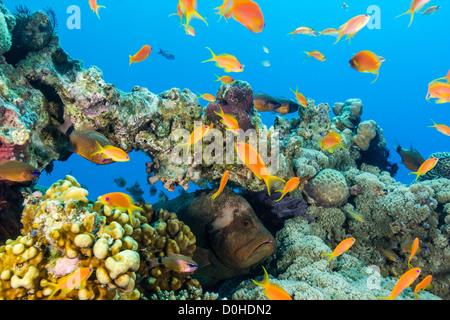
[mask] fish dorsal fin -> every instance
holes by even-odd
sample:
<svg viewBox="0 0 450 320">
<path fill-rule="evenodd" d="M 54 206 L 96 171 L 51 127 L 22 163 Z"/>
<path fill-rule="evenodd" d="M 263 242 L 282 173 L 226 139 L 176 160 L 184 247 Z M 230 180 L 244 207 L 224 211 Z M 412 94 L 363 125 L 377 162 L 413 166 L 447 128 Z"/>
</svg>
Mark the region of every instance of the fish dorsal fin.
<svg viewBox="0 0 450 320">
<path fill-rule="evenodd" d="M 166 211 L 177 213 L 178 210 L 183 206 L 188 203 L 196 197 L 196 192 L 192 193 L 185 193 L 174 199 L 163 202 L 153 204 L 152 206 L 155 212 L 156 212 L 162 209 L 163 210 L 168 210 Z"/>
</svg>

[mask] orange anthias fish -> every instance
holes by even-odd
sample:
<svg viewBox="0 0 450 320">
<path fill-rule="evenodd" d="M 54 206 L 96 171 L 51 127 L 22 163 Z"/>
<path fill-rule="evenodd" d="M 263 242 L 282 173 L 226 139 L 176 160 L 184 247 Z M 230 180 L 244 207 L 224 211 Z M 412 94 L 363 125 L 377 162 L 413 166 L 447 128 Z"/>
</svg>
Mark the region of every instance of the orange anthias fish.
<svg viewBox="0 0 450 320">
<path fill-rule="evenodd" d="M 212 128 L 213 128 L 213 124 L 209 125 L 211 126 L 203 125 L 205 126 L 200 126 L 193 131 L 190 135 L 187 141 L 187 142 L 179 144 L 178 146 L 187 146 L 187 153 L 189 153 L 189 151 L 192 145 L 193 145 L 202 139 L 208 134 L 209 134 Z"/>
<path fill-rule="evenodd" d="M 59 279 L 57 283 L 47 282 L 47 286 L 55 287 L 53 291 L 48 298 L 49 300 L 55 295 L 57 291 L 61 290 L 61 294 L 66 294 L 77 288 L 83 289 L 86 284 L 86 282 L 91 275 L 94 269 L 89 267 L 84 268 L 80 268 L 76 270 L 70 274 Z"/>
<path fill-rule="evenodd" d="M 145 211 L 139 207 L 134 205 L 133 199 L 128 195 L 124 193 L 118 192 L 112 192 L 114 193 L 109 193 L 101 196 L 99 199 L 104 205 L 110 206 L 116 208 L 120 210 L 127 210 L 130 218 L 130 222 L 133 226 L 133 220 L 132 213 L 137 210 L 141 211 Z"/>
<path fill-rule="evenodd" d="M 91 155 L 92 157 L 98 154 L 102 155 L 105 159 L 105 161 L 110 160 L 117 162 L 125 162 L 130 160 L 130 158 L 126 152 L 119 148 L 109 145 L 102 147 L 97 140 L 95 140 L 98 150 Z"/>
<path fill-rule="evenodd" d="M 311 28 L 307 27 L 298 27 L 292 32 L 288 33 L 288 35 L 292 34 L 292 38 L 297 34 L 301 34 L 313 36 L 317 36 L 317 34 L 315 30 Z"/>
<path fill-rule="evenodd" d="M 187 31 L 190 25 L 190 22 L 192 18 L 196 18 L 202 20 L 207 25 L 208 25 L 207 21 L 196 11 L 197 7 L 197 0 L 179 0 L 179 2 L 177 8 L 177 13 L 174 15 L 182 15 L 180 18 L 184 15 L 186 19 L 185 27 L 186 31 Z"/>
<path fill-rule="evenodd" d="M 323 54 L 316 50 L 314 50 L 310 52 L 304 51 L 304 53 L 306 53 L 308 55 L 304 61 L 305 61 L 311 56 L 320 61 L 323 62 L 326 60 L 325 56 Z"/>
<path fill-rule="evenodd" d="M 428 126 L 431 127 L 435 127 L 437 130 L 445 135 L 450 136 L 450 127 L 446 126 L 448 125 L 440 124 L 436 124 L 432 119 L 431 121 L 435 124 L 432 126 Z"/>
<path fill-rule="evenodd" d="M 225 130 L 228 130 L 232 132 L 237 135 L 239 135 L 239 124 L 236 118 L 229 114 L 225 114 L 223 111 L 221 106 L 219 104 L 220 109 L 220 113 L 219 113 L 215 111 L 213 112 L 222 118 L 221 122 L 228 128 Z"/>
<path fill-rule="evenodd" d="M 418 294 L 419 291 L 431 288 L 431 282 L 433 278 L 433 276 L 431 275 L 429 275 L 423 279 L 419 284 L 417 284 L 414 290 L 415 297 L 416 301 L 420 296 Z"/>
<path fill-rule="evenodd" d="M 282 194 L 280 198 L 274 201 L 276 202 L 280 201 L 288 192 L 291 192 L 297 188 L 300 183 L 301 179 L 297 177 L 294 177 L 287 181 L 287 182 L 283 190 L 277 190 L 277 192 L 282 192 Z"/>
<path fill-rule="evenodd" d="M 403 13 L 396 17 L 396 18 L 406 14 L 411 14 L 411 18 L 408 27 L 412 24 L 414 17 L 415 12 L 419 11 L 424 5 L 430 1 L 431 0 L 412 0 L 409 10 Z"/>
<path fill-rule="evenodd" d="M 292 300 L 291 296 L 281 287 L 278 285 L 269 281 L 269 277 L 267 272 L 265 268 L 262 266 L 264 270 L 264 277 L 262 281 L 260 282 L 256 281 L 252 279 L 252 280 L 255 284 L 264 288 L 263 293 L 271 300 Z"/>
<path fill-rule="evenodd" d="M 319 256 L 323 256 L 326 255 L 331 257 L 326 261 L 328 262 L 332 259 L 340 255 L 346 251 L 354 244 L 355 240 L 355 238 L 347 238 L 339 243 L 332 253 L 324 253 Z"/>
<path fill-rule="evenodd" d="M 216 101 L 216 98 L 212 95 L 207 93 L 203 94 L 198 93 L 201 95 L 198 97 L 208 101 L 212 102 Z"/>
<path fill-rule="evenodd" d="M 227 18 L 231 17 L 243 25 L 253 33 L 260 33 L 263 29 L 265 25 L 264 17 L 260 7 L 256 2 L 249 0 L 233 0 L 232 4 L 226 8 L 221 11 L 221 16 L 222 14 Z"/>
<path fill-rule="evenodd" d="M 328 28 L 326 29 L 325 29 L 318 34 L 321 35 L 325 35 L 338 36 L 340 34 L 338 30 L 334 28 Z"/>
<path fill-rule="evenodd" d="M 212 58 L 208 60 L 202 61 L 203 62 L 208 62 L 212 61 L 216 62 L 216 66 L 223 68 L 225 72 L 241 72 L 244 70 L 244 66 L 239 62 L 235 56 L 228 54 L 224 53 L 217 55 L 215 55 L 213 51 L 208 47 L 205 47 L 211 52 L 212 56 Z"/>
<path fill-rule="evenodd" d="M 295 92 L 291 89 L 290 89 L 295 95 L 297 102 L 302 106 L 306 108 L 308 107 L 308 104 L 306 99 L 304 95 L 298 92 L 298 85 Z"/>
<path fill-rule="evenodd" d="M 354 69 L 360 72 L 367 73 L 371 73 L 376 74 L 376 78 L 372 83 L 378 79 L 379 74 L 379 70 L 381 63 L 385 61 L 385 58 L 381 57 L 370 51 L 365 50 L 359 52 L 352 57 L 350 61 L 350 66 Z"/>
<path fill-rule="evenodd" d="M 340 26 L 339 31 L 338 29 L 339 35 L 339 36 L 337 40 L 334 44 L 335 44 L 340 41 L 341 37 L 345 35 L 347 35 L 347 39 L 351 40 L 351 38 L 365 26 L 366 26 L 370 19 L 370 16 L 366 14 L 367 15 L 359 15 L 351 19 L 344 24 Z"/>
<path fill-rule="evenodd" d="M 220 185 L 218 190 L 216 193 L 215 192 L 211 198 L 212 203 L 211 203 L 213 206 L 213 202 L 216 197 L 222 192 L 226 185 L 229 177 L 229 172 L 227 169 L 222 176 L 220 183 Z"/>
<path fill-rule="evenodd" d="M 442 103 L 446 103 L 450 102 L 450 84 L 448 83 L 441 82 L 437 81 L 434 81 L 429 84 L 428 92 L 426 98 L 428 102 L 430 98 L 434 98 L 438 99 L 434 102 L 440 104 Z"/>
<path fill-rule="evenodd" d="M 319 143 L 319 145 L 322 149 L 322 151 L 328 150 L 331 153 L 340 146 L 342 149 L 346 150 L 346 149 L 342 144 L 342 137 L 339 133 L 333 132 L 331 132 L 326 135 Z"/>
<path fill-rule="evenodd" d="M 136 63 L 141 62 L 147 59 L 150 54 L 152 50 L 151 46 L 147 45 L 145 45 L 133 56 L 129 55 L 129 65 L 133 64 L 131 63 Z"/>
<path fill-rule="evenodd" d="M 417 175 L 415 180 L 416 182 L 419 177 L 420 176 L 425 174 L 429 171 L 434 168 L 438 161 L 438 158 L 429 158 L 419 167 L 418 171 L 409 173 L 410 174 L 415 174 Z"/>
<path fill-rule="evenodd" d="M 16 182 L 20 182 L 31 181 L 32 179 L 40 177 L 40 172 L 35 168 L 24 162 L 18 161 L 0 160 L 0 180 L 6 180 Z"/>
<path fill-rule="evenodd" d="M 220 77 L 216 75 L 216 76 L 218 79 L 214 81 L 220 81 L 225 84 L 230 84 L 235 82 L 235 79 L 231 78 L 233 77 L 228 76 L 224 76 Z"/>
<path fill-rule="evenodd" d="M 242 142 L 237 142 L 235 146 L 237 153 L 242 162 L 253 172 L 258 179 L 264 180 L 268 190 L 268 194 L 270 195 L 271 185 L 273 182 L 278 181 L 287 182 L 285 180 L 269 174 L 269 172 L 263 160 L 257 151 L 250 145 Z"/>
<path fill-rule="evenodd" d="M 411 252 L 410 256 L 408 260 L 408 268 L 410 268 L 411 269 L 412 267 L 410 263 L 411 260 L 416 253 L 419 246 L 419 239 L 417 238 L 415 238 L 412 245 Z"/>
<path fill-rule="evenodd" d="M 394 300 L 397 296 L 407 288 L 416 280 L 422 270 L 419 268 L 414 268 L 405 272 L 399 279 L 393 289 L 390 296 L 386 297 L 375 297 L 378 299 L 390 300 Z"/>
<path fill-rule="evenodd" d="M 106 7 L 101 5 L 97 5 L 97 0 L 89 0 L 89 4 L 91 9 L 95 12 L 99 19 L 100 19 L 98 12 L 99 9 L 102 8 L 106 8 Z"/>
</svg>

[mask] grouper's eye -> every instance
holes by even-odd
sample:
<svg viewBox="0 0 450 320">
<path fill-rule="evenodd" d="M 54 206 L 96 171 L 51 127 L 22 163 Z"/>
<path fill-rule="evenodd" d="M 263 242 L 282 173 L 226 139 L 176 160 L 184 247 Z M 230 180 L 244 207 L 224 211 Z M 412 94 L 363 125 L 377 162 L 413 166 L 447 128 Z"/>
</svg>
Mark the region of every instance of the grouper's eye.
<svg viewBox="0 0 450 320">
<path fill-rule="evenodd" d="M 250 226 L 250 221 L 246 219 L 244 219 L 241 223 L 242 227 L 246 228 Z"/>
</svg>

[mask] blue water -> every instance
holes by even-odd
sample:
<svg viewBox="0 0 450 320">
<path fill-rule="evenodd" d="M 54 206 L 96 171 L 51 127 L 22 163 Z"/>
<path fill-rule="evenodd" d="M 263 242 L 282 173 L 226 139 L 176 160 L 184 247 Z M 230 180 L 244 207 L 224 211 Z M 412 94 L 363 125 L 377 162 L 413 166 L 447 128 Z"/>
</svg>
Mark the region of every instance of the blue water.
<svg viewBox="0 0 450 320">
<path fill-rule="evenodd" d="M 245 72 L 229 74 L 238 79 L 248 81 L 254 90 L 294 98 L 290 89 L 299 86 L 299 91 L 317 103 L 327 102 L 332 106 L 349 98 L 361 98 L 364 105 L 362 120 L 374 120 L 383 130 L 389 148 L 397 141 L 404 147 L 414 146 L 426 159 L 432 152 L 447 151 L 450 138 L 427 126 L 432 125 L 431 119 L 450 126 L 450 105 L 429 103 L 425 99 L 429 81 L 445 75 L 450 68 L 448 32 L 450 10 L 444 1 L 431 1 L 425 6 L 440 5 L 441 10 L 430 16 L 416 15 L 409 29 L 409 15 L 394 18 L 409 9 L 410 0 L 383 1 L 345 1 L 349 7 L 347 11 L 342 8 L 342 1 L 258 0 L 267 25 L 261 33 L 255 35 L 233 19 L 219 21 L 213 9 L 222 4 L 221 0 L 198 0 L 198 12 L 208 20 L 208 27 L 201 20 L 193 20 L 196 37 L 186 35 L 177 16 L 167 17 L 176 11 L 177 0 L 154 1 L 150 0 L 99 0 L 98 4 L 107 7 L 99 10 L 100 20 L 89 8 L 88 0 L 78 1 L 57 0 L 41 2 L 28 0 L 4 0 L 4 5 L 11 11 L 21 3 L 34 11 L 50 7 L 55 10 L 59 22 L 58 33 L 62 48 L 73 58 L 82 60 L 86 68 L 94 64 L 103 71 L 105 81 L 128 93 L 137 84 L 157 94 L 174 87 L 188 88 L 195 93 L 216 93 L 219 86 L 215 76 L 225 74 L 212 63 L 200 63 L 211 57 L 207 45 L 216 53 L 234 54 L 245 67 Z M 42 176 L 38 183 L 47 186 L 71 172 L 79 182 L 88 186 L 91 200 L 106 192 L 121 191 L 113 182 L 114 177 L 123 176 L 131 187 L 137 180 L 145 192 L 144 198 L 153 203 L 158 197 L 150 198 L 146 181 L 145 162 L 149 160 L 143 153 L 132 152 L 130 162 L 98 166 L 74 154 L 65 162 L 55 162 L 55 169 L 50 176 Z M 334 46 L 335 38 L 330 36 L 312 37 L 297 34 L 292 40 L 287 34 L 300 26 L 307 26 L 319 31 L 330 27 L 337 28 L 354 16 L 366 13 L 370 5 L 376 5 L 380 10 L 380 28 L 370 29 L 366 26 L 349 43 L 343 39 Z M 353 55 L 362 50 L 370 50 L 387 59 L 381 64 L 379 80 L 372 84 L 376 75 L 360 73 L 351 68 L 348 62 Z M 70 5 L 78 5 L 81 11 L 81 29 L 69 29 L 65 23 L 71 14 L 66 11 Z M 128 66 L 129 58 L 145 44 L 152 46 L 153 52 L 146 61 Z M 396 179 L 408 185 L 415 178 L 401 163 Z M 303 63 L 306 56 L 303 52 L 315 49 L 323 53 L 328 60 L 320 62 L 312 58 Z M 176 57 L 172 62 L 157 54 L 160 48 L 171 51 Z M 270 127 L 276 115 L 271 113 L 262 113 L 263 122 Z M 391 162 L 401 162 L 400 157 L 391 149 Z M 270 60 L 271 67 L 262 66 L 262 60 Z M 170 198 L 177 196 L 177 192 L 166 192 Z M 262 50 L 263 45 L 270 50 L 269 55 Z M 205 106 L 207 101 L 199 100 Z"/>
</svg>

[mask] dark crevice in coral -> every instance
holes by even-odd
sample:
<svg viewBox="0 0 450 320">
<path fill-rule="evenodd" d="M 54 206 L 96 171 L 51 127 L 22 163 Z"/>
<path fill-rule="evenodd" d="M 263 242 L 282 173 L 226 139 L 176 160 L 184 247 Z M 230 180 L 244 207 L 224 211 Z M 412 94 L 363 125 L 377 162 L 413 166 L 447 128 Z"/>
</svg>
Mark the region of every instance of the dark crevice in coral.
<svg viewBox="0 0 450 320">
<path fill-rule="evenodd" d="M 389 161 L 390 154 L 389 149 L 384 147 L 380 146 L 380 137 L 378 132 L 375 137 L 370 141 L 369 147 L 366 151 L 360 150 L 361 157 L 355 161 L 359 170 L 363 163 L 378 167 L 380 170 L 389 172 L 392 178 L 395 176 L 399 168 L 398 163 L 393 163 Z"/>
<path fill-rule="evenodd" d="M 26 58 L 27 54 L 32 51 L 38 51 L 47 47 L 56 37 L 56 30 L 57 24 L 55 12 L 50 7 L 43 12 L 39 11 L 33 13 L 25 6 L 21 5 L 16 7 L 15 18 L 16 23 L 12 33 L 12 44 L 10 50 L 4 54 L 6 62 L 15 66 L 22 60 Z"/>
</svg>

